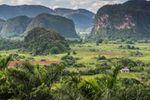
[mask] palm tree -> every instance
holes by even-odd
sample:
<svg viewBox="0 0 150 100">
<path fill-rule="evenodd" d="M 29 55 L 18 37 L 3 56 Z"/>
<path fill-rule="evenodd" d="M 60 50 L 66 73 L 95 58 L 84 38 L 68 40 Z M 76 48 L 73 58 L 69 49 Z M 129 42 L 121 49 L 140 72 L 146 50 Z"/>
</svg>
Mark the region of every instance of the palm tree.
<svg viewBox="0 0 150 100">
<path fill-rule="evenodd" d="M 6 80 L 8 79 L 7 74 L 8 66 L 9 62 L 11 59 L 12 55 L 9 55 L 9 56 L 0 60 L 0 99 L 6 99 L 6 100 L 12 96 L 13 94 L 8 91 L 10 83 L 9 85 L 9 82 Z"/>
<path fill-rule="evenodd" d="M 11 91 L 13 91 L 15 99 L 16 98 L 32 100 L 30 99 L 34 100 L 32 99 L 42 100 L 43 98 L 47 100 L 52 99 L 53 99 L 52 95 L 51 94 L 51 90 L 53 83 L 57 82 L 58 79 L 61 74 L 62 68 L 62 67 L 58 65 L 46 66 L 43 67 L 38 65 L 34 66 L 28 63 L 24 63 L 24 64 L 18 67 L 14 68 L 8 69 L 8 73 L 9 81 L 11 84 Z"/>
<path fill-rule="evenodd" d="M 91 99 L 89 100 L 99 100 L 101 97 L 101 100 L 111 100 L 111 99 L 113 96 L 115 92 L 116 88 L 116 84 L 118 75 L 121 68 L 119 63 L 117 62 L 118 63 L 113 63 L 115 69 L 110 73 L 104 73 L 106 74 L 102 77 L 104 78 L 97 78 L 96 81 L 97 81 L 96 83 L 89 81 L 85 81 L 85 85 L 84 83 L 80 88 L 82 95 L 84 95 L 84 97 L 89 98 Z"/>
</svg>

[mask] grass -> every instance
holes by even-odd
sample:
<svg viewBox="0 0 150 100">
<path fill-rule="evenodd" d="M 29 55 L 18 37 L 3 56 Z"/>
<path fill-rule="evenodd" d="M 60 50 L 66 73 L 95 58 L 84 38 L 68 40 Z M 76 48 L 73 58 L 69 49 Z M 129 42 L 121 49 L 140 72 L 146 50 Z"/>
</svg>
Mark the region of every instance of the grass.
<svg viewBox="0 0 150 100">
<path fill-rule="evenodd" d="M 122 45 L 128 45 L 126 44 L 111 44 L 113 43 L 105 44 L 103 43 L 98 46 L 97 47 L 95 43 L 87 43 L 83 44 L 77 44 L 71 45 L 71 49 L 77 53 L 75 56 L 71 51 L 71 55 L 75 57 L 81 59 L 76 62 L 84 64 L 88 67 L 75 68 L 71 67 L 70 68 L 66 68 L 66 70 L 68 70 L 72 72 L 83 71 L 89 70 L 90 69 L 94 69 L 96 64 L 99 63 L 96 59 L 99 55 L 104 56 L 107 58 L 119 58 L 126 57 L 135 60 L 140 60 L 146 63 L 150 63 L 150 43 L 142 43 L 130 44 L 133 45 L 139 48 L 139 52 L 143 53 L 143 56 L 138 57 L 134 56 L 130 56 L 130 52 L 136 51 L 138 50 L 120 49 L 119 46 Z M 20 53 L 19 51 L 19 55 L 25 56 L 27 58 L 33 57 L 36 61 L 37 60 L 45 59 L 53 61 L 61 61 L 61 57 L 62 57 L 68 53 L 59 54 L 55 55 L 37 56 L 33 56 L 27 53 Z M 134 78 L 139 79 L 140 75 L 140 73 L 120 73 L 119 76 L 121 78 Z M 10 54 L 17 53 L 18 53 L 18 50 L 10 50 L 8 51 L 0 51 L 0 55 L 2 56 L 6 56 Z M 90 79 L 98 77 L 102 77 L 104 75 L 100 74 L 96 74 L 98 75 L 91 75 L 81 76 L 86 79 Z"/>
</svg>

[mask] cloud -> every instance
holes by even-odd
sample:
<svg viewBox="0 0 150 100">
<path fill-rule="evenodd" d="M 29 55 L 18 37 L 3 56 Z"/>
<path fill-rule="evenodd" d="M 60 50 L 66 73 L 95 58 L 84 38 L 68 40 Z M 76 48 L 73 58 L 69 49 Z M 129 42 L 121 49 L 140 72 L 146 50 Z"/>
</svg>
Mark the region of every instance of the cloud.
<svg viewBox="0 0 150 100">
<path fill-rule="evenodd" d="M 125 0 L 81 0 L 83 1 L 79 0 L 55 0 L 55 2 L 53 1 L 51 1 L 50 6 L 51 7 L 53 8 L 58 7 L 73 8 L 75 9 L 80 8 L 85 8 L 92 11 L 96 12 L 99 8 L 107 4 L 121 3 L 122 2 L 127 1 Z"/>
<path fill-rule="evenodd" d="M 59 8 L 57 7 L 66 8 L 75 8 L 73 9 L 81 8 L 85 8 L 92 11 L 96 12 L 99 8 L 107 4 L 121 3 L 126 1 L 128 0 L 0 0 L 0 4 L 4 4 L 15 5 L 30 4 L 37 5 L 42 5 L 52 8 Z"/>
</svg>

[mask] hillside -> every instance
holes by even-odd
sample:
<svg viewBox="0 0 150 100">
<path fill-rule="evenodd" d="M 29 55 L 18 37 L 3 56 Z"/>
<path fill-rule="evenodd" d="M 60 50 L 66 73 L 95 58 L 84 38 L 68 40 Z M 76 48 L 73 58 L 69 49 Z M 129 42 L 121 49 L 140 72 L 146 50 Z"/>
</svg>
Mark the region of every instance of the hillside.
<svg viewBox="0 0 150 100">
<path fill-rule="evenodd" d="M 149 39 L 150 37 L 150 2 L 145 0 L 131 0 L 121 4 L 111 5 L 107 5 L 99 9 L 96 15 L 95 20 L 95 24 L 92 32 L 90 36 L 90 39 L 92 36 L 92 39 L 130 39 Z"/>
<path fill-rule="evenodd" d="M 11 18 L 13 18 L 19 16 L 23 16 L 34 17 L 40 14 L 45 13 L 49 14 L 62 16 L 70 19 L 74 21 L 77 33 L 78 32 L 83 32 L 87 31 L 89 32 L 93 26 L 93 22 L 95 14 L 92 12 L 85 9 L 80 9 L 74 10 L 74 9 L 58 8 L 53 10 L 53 9 L 43 6 L 39 5 L 21 5 L 17 6 L 5 5 L 0 5 L 0 18 L 3 19 L 7 20 Z"/>
<path fill-rule="evenodd" d="M 8 19 L 18 16 L 23 16 L 34 17 L 38 15 L 38 14 L 45 13 L 52 13 L 53 11 L 53 10 L 44 6 L 36 5 L 26 5 L 14 6 L 4 5 L 0 5 L 0 10 L 1 14 L 0 12 L 0 18 L 4 19 Z"/>
<path fill-rule="evenodd" d="M 0 31 L 1 31 L 3 26 L 5 22 L 5 20 L 1 19 L 0 20 Z"/>
<path fill-rule="evenodd" d="M 54 15 L 46 14 L 41 14 L 37 16 L 31 21 L 31 22 L 28 26 L 26 32 L 27 32 L 32 29 L 38 27 L 42 27 L 48 29 L 52 29 L 58 32 L 63 36 L 66 38 L 78 38 L 77 33 L 76 35 L 75 27 L 73 21 L 68 19 L 64 17 Z"/>
<path fill-rule="evenodd" d="M 19 17 L 12 18 L 8 20 L 4 23 L 0 33 L 1 36 L 6 37 L 20 36 L 26 29 L 28 25 L 31 21 L 32 19 L 26 16 L 17 16 Z"/>
<path fill-rule="evenodd" d="M 79 32 L 90 32 L 92 27 L 93 27 L 94 18 L 95 14 L 94 13 L 84 9 L 80 9 L 74 10 L 72 9 L 58 8 L 53 11 L 58 15 L 63 16 L 70 19 L 74 21 L 76 27 L 76 31 Z"/>
<path fill-rule="evenodd" d="M 28 33 L 24 40 L 25 43 L 24 48 L 29 51 L 36 55 L 47 54 L 51 54 L 49 53 L 55 54 L 67 51 L 68 49 L 69 51 L 69 46 L 67 42 L 64 37 L 63 37 L 58 33 L 52 30 L 47 30 L 43 28 L 35 28 L 30 31 Z"/>
<path fill-rule="evenodd" d="M 0 20 L 0 35 L 3 37 L 9 38 L 10 37 L 18 37 L 22 36 L 21 37 L 26 35 L 26 33 L 34 28 L 39 27 L 47 28 L 48 29 L 52 29 L 58 32 L 63 36 L 66 38 L 78 38 L 78 35 L 76 33 L 75 26 L 72 20 L 67 19 L 67 18 L 55 15 L 45 14 L 46 13 L 42 14 L 41 14 L 35 17 L 30 18 L 26 16 L 18 16 L 14 18 L 9 19 L 5 21 L 4 20 Z"/>
</svg>

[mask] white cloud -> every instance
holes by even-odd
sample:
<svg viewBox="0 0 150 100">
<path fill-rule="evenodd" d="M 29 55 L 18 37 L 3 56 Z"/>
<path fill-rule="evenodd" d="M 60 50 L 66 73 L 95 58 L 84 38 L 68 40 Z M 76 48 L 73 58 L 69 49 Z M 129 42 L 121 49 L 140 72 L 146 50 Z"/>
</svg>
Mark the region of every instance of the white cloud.
<svg viewBox="0 0 150 100">
<path fill-rule="evenodd" d="M 33 0 L 11 0 L 12 5 L 13 4 L 18 4 L 16 5 L 21 4 L 32 4 L 33 2 Z"/>
<path fill-rule="evenodd" d="M 54 0 L 52 2 L 51 0 L 50 7 L 55 8 L 58 6 L 58 7 L 73 8 L 77 9 L 78 8 L 85 8 L 92 11 L 96 12 L 99 8 L 107 4 L 112 4 L 125 1 L 126 0 L 55 0 L 55 3 Z"/>
<path fill-rule="evenodd" d="M 128 0 L 0 0 L 0 4 L 5 4 L 14 5 L 29 4 L 33 4 L 44 5 L 51 8 L 55 8 L 59 7 L 64 8 L 75 8 L 73 9 L 81 8 L 85 8 L 89 10 L 91 10 L 95 12 L 101 7 L 107 4 L 111 4 L 124 2 Z"/>
</svg>

